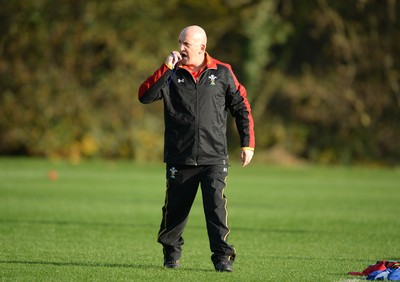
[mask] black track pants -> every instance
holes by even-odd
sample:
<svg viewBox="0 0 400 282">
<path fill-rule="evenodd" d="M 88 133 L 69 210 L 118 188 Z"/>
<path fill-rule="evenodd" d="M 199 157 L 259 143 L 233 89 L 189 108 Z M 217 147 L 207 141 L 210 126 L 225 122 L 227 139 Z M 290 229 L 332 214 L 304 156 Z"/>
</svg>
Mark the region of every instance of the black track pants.
<svg viewBox="0 0 400 282">
<path fill-rule="evenodd" d="M 228 165 L 188 166 L 167 164 L 166 174 L 167 180 L 165 203 L 162 209 L 163 215 L 158 236 L 158 242 L 163 245 L 165 259 L 170 260 L 176 260 L 180 258 L 184 241 L 182 235 L 187 222 L 188 217 L 200 183 L 202 194 L 204 211 L 206 220 L 211 252 L 213 261 L 223 260 L 228 257 L 234 257 L 235 253 L 235 249 L 227 243 L 228 237 L 230 231 L 227 224 L 227 211 L 226 207 L 227 201 L 224 194 L 224 189 L 226 185 L 225 180 L 228 174 Z"/>
</svg>

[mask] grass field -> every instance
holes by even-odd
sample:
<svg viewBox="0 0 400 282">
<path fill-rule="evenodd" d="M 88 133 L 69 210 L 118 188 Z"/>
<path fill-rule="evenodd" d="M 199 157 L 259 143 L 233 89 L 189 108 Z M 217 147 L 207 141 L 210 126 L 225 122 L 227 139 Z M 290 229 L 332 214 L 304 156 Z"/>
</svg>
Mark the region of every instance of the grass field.
<svg viewBox="0 0 400 282">
<path fill-rule="evenodd" d="M 75 165 L 64 162 L 55 163 L 44 160 L 14 159 L 1 158 L 0 163 L 0 276 L 2 281 L 263 281 L 352 281 L 358 278 L 347 275 L 348 271 L 360 271 L 378 260 L 400 260 L 400 226 L 398 217 L 400 210 L 400 169 L 374 169 L 345 167 L 311 167 L 289 168 L 255 165 L 243 169 L 236 163 L 231 166 L 226 190 L 231 231 L 230 242 L 238 251 L 233 273 L 216 273 L 211 263 L 200 193 L 195 201 L 184 236 L 185 240 L 181 270 L 167 270 L 162 268 L 162 250 L 156 240 L 164 198 L 165 182 L 164 164 L 140 164 L 129 162 L 91 161 Z M 47 179 L 50 169 L 58 172 L 58 180 Z"/>
</svg>

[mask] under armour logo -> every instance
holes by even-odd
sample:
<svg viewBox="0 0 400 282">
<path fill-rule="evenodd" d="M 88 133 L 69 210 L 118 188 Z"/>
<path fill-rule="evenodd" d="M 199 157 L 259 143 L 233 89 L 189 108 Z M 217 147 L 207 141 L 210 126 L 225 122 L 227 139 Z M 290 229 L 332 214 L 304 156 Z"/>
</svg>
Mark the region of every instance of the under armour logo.
<svg viewBox="0 0 400 282">
<path fill-rule="evenodd" d="M 184 79 L 178 79 L 178 83 L 184 83 Z"/>
<path fill-rule="evenodd" d="M 228 169 L 227 168 L 223 168 L 223 172 L 228 172 Z"/>
</svg>

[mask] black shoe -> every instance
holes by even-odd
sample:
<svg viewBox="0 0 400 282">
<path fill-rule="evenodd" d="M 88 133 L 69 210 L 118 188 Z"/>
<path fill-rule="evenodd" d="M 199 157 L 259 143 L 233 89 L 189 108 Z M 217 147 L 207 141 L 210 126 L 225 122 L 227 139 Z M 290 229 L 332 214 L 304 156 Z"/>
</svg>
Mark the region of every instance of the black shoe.
<svg viewBox="0 0 400 282">
<path fill-rule="evenodd" d="M 169 261 L 164 261 L 164 267 L 170 269 L 176 269 L 180 268 L 180 260 L 167 260 Z"/>
<path fill-rule="evenodd" d="M 232 263 L 223 261 L 215 265 L 215 270 L 218 272 L 231 272 L 233 271 L 232 267 Z"/>
</svg>

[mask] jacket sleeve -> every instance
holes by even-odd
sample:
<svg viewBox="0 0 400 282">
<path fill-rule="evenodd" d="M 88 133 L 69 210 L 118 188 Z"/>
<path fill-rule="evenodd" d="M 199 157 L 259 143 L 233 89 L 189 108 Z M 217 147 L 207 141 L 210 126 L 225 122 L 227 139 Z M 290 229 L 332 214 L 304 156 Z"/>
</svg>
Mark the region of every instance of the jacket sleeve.
<svg viewBox="0 0 400 282">
<path fill-rule="evenodd" d="M 138 98 L 140 102 L 145 104 L 154 102 L 158 100 L 162 99 L 162 95 L 163 91 L 167 89 L 168 80 L 171 74 L 171 69 L 163 63 L 156 71 L 143 82 L 139 88 L 138 94 Z"/>
<path fill-rule="evenodd" d="M 255 146 L 255 142 L 254 123 L 253 119 L 250 105 L 246 96 L 247 94 L 245 87 L 239 83 L 236 77 L 229 66 L 230 74 L 230 78 L 228 98 L 228 107 L 230 112 L 235 119 L 237 129 L 240 137 L 240 141 L 242 149 L 247 149 L 254 150 Z"/>
</svg>

